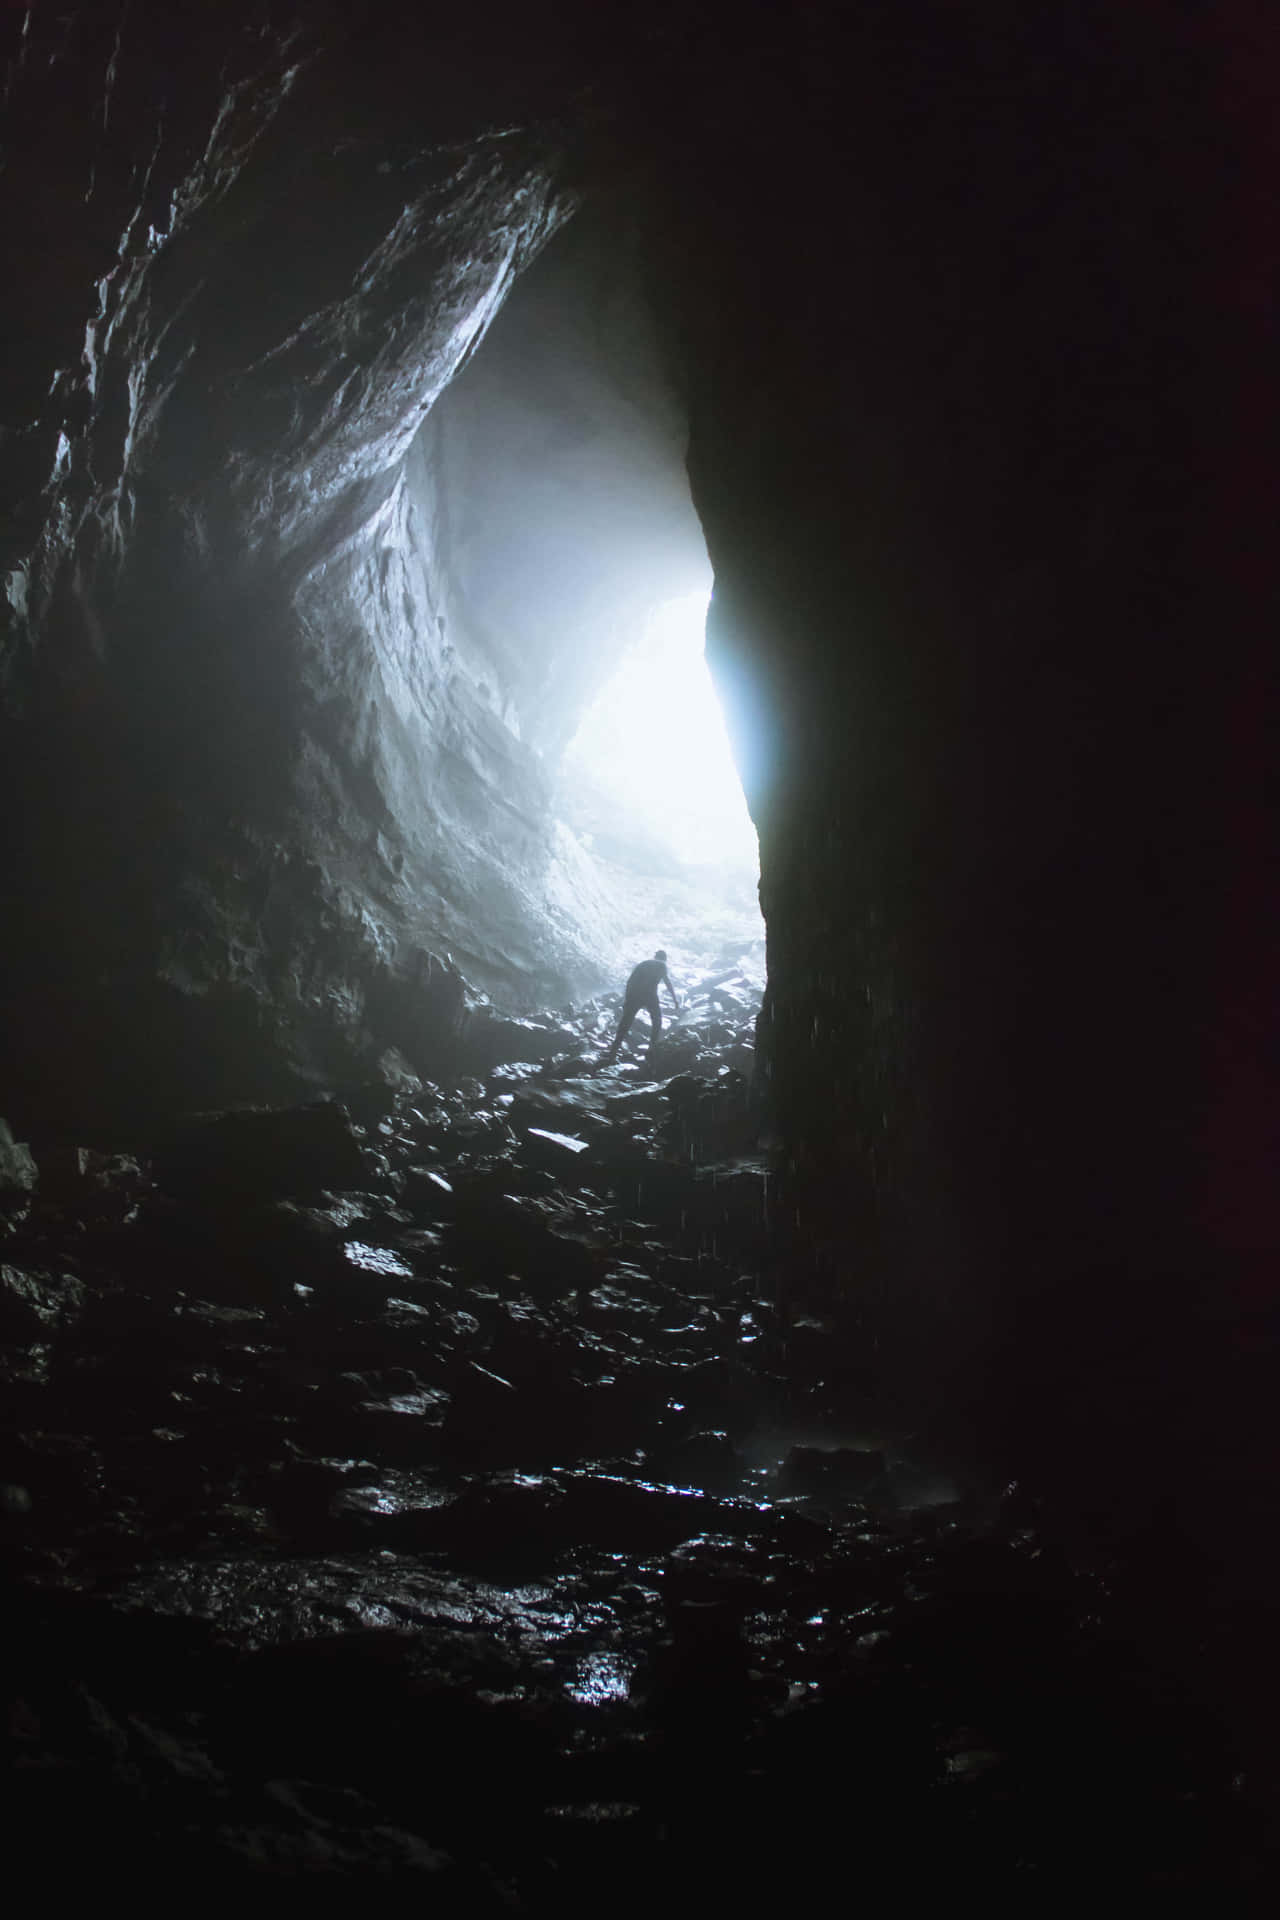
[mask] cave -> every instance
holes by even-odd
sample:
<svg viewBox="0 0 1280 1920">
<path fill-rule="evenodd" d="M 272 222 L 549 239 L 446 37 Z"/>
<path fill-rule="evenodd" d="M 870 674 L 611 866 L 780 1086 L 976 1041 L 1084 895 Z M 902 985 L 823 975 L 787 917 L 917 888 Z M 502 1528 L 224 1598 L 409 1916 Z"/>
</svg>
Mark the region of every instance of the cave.
<svg viewBox="0 0 1280 1920">
<path fill-rule="evenodd" d="M 291 1881 L 403 1886 L 461 1915 L 726 1900 L 747 1914 L 826 1897 L 1264 1897 L 1276 1832 L 1271 1609 L 1275 1515 L 1274 856 L 1266 804 L 1271 520 L 1267 36 L 1256 10 L 946 3 L 489 8 L 483 22 L 373 1 L 34 4 L 5 9 L 0 183 L 12 268 L 0 322 L 0 1116 L 0 1495 L 12 1800 L 55 1894 L 88 1869 L 101 1885 L 245 1893 Z M 666 961 L 664 1022 L 617 1035 L 632 967 Z M 715 767 L 722 785 L 700 825 L 682 783 Z"/>
</svg>

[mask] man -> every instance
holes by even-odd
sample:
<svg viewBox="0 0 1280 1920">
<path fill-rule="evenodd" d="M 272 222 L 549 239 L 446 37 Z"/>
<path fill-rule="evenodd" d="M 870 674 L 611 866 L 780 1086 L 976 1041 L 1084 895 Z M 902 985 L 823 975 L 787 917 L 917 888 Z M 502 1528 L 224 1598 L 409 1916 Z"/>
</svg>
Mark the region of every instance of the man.
<svg viewBox="0 0 1280 1920">
<path fill-rule="evenodd" d="M 627 981 L 622 1011 L 617 1031 L 609 1053 L 605 1057 L 607 1064 L 615 1061 L 620 1047 L 638 1011 L 643 1010 L 648 1014 L 651 1025 L 649 1052 L 653 1050 L 662 1026 L 662 1016 L 658 992 L 664 984 L 670 992 L 677 1014 L 681 1005 L 667 973 L 667 953 L 659 949 L 651 959 L 641 962 L 632 971 Z"/>
</svg>

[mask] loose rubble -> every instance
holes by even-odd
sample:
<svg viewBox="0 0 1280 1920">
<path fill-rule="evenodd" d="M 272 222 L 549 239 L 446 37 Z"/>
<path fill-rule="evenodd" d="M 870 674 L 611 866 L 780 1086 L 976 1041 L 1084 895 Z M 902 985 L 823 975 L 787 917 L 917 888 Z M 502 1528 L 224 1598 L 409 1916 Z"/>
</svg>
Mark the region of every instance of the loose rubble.
<svg viewBox="0 0 1280 1920">
<path fill-rule="evenodd" d="M 321 1873 L 429 1887 L 448 1913 L 586 1912 L 602 1901 L 713 1900 L 748 1914 L 823 1901 L 835 1882 L 906 1900 L 960 1890 L 1061 1896 L 1064 1890 L 1210 1888 L 1249 1850 L 1232 1785 L 1204 1728 L 1125 1669 L 1126 1628 L 1103 1578 L 1047 1544 L 1019 1490 L 969 1484 L 912 1438 L 832 1415 L 847 1337 L 790 1302 L 770 1257 L 770 1170 L 760 1150 L 749 1076 L 759 982 L 730 959 L 689 984 L 686 1011 L 648 1059 L 642 1043 L 604 1067 L 616 995 L 556 1020 L 555 1043 L 445 1087 L 402 1073 L 370 1105 L 209 1115 L 136 1155 L 0 1141 L 0 1370 L 6 1390 L 0 1467 L 12 1828 L 36 1859 L 58 1861 L 66 1840 L 133 1886 L 196 1874 L 210 1891 Z"/>
</svg>

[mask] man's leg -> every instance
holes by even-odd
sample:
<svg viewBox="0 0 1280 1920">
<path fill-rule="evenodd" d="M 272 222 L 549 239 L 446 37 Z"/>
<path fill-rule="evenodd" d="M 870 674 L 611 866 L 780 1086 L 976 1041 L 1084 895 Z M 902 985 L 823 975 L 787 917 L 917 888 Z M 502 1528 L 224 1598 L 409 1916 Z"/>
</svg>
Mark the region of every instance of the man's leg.
<svg viewBox="0 0 1280 1920">
<path fill-rule="evenodd" d="M 650 1040 L 647 1055 L 652 1052 L 658 1041 L 662 1027 L 662 1013 L 659 1001 L 655 993 L 654 999 L 645 1003 L 645 1009 L 649 1015 L 651 1026 Z"/>
<path fill-rule="evenodd" d="M 606 1059 L 616 1059 L 621 1044 L 633 1022 L 640 1003 L 626 1000 L 620 1016 L 618 1028 Z"/>
</svg>

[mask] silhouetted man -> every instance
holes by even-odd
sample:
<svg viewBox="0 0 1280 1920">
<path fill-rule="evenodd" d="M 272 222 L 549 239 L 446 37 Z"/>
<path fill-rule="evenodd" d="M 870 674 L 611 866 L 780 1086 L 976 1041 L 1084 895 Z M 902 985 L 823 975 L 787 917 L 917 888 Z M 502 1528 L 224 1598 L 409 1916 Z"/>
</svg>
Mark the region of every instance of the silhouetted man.
<svg viewBox="0 0 1280 1920">
<path fill-rule="evenodd" d="M 670 993 L 677 1013 L 681 1005 L 667 973 L 667 954 L 659 949 L 651 959 L 641 962 L 632 971 L 627 981 L 623 1006 L 616 1035 L 606 1060 L 613 1061 L 638 1011 L 643 1010 L 648 1014 L 651 1025 L 650 1053 L 656 1042 L 663 1023 L 658 991 L 664 984 Z"/>
</svg>

